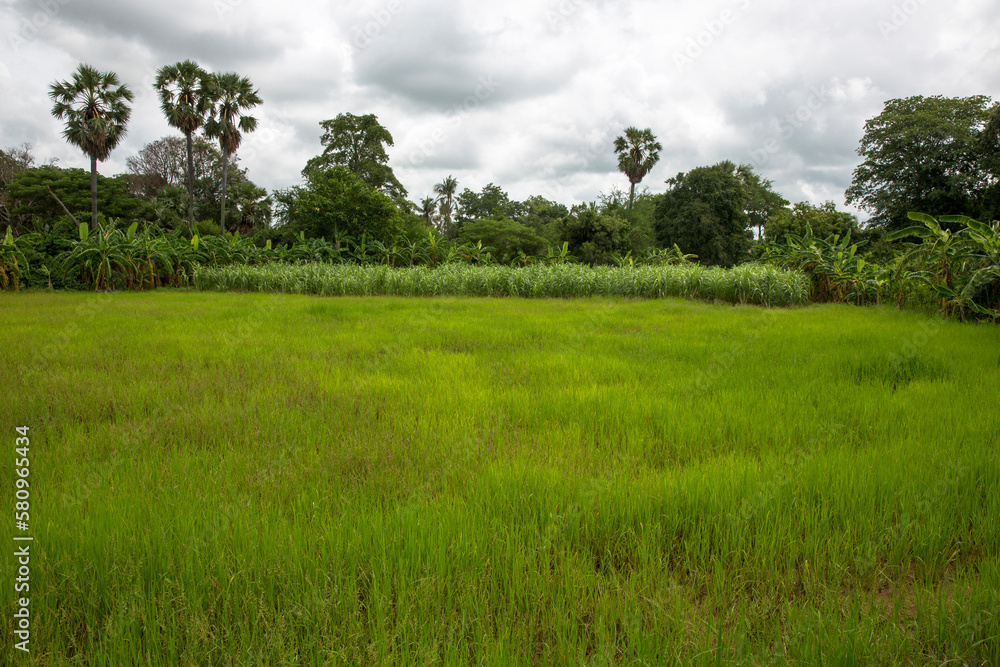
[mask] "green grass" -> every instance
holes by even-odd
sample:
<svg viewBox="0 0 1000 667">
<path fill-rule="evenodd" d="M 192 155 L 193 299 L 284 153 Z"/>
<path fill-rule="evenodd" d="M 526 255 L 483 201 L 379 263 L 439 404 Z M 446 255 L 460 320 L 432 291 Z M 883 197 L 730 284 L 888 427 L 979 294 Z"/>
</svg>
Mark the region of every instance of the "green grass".
<svg viewBox="0 0 1000 667">
<path fill-rule="evenodd" d="M 265 292 L 345 296 L 475 296 L 549 298 L 597 296 L 639 298 L 680 297 L 718 302 L 775 306 L 805 305 L 810 299 L 810 280 L 804 273 L 749 263 L 729 269 L 703 267 L 698 264 L 622 267 L 571 265 L 533 265 L 522 268 L 495 265 L 477 266 L 453 263 L 431 268 L 423 266 L 400 268 L 374 265 L 312 263 L 301 265 L 275 264 L 257 266 L 229 265 L 222 267 L 198 267 L 193 282 L 200 290 Z"/>
<path fill-rule="evenodd" d="M 413 298 L 344 298 L 158 291 L 144 294 L 0 294 L 0 432 L 10 457 L 0 469 L 3 535 L 12 534 L 14 426 L 32 427 L 32 654 L 17 663 L 100 665 L 610 664 L 993 665 L 1000 663 L 1000 415 L 1000 335 L 995 327 L 941 322 L 912 313 L 832 306 L 771 310 L 676 300 Z M 0 598 L 7 626 L 0 638 L 0 661 L 13 655 L 13 560 L 10 547 L 0 559 Z"/>
</svg>

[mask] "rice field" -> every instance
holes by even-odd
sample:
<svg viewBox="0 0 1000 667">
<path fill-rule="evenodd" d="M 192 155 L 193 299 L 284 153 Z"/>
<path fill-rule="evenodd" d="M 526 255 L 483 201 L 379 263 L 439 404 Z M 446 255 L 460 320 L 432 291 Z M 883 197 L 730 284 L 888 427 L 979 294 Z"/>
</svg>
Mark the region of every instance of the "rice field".
<svg viewBox="0 0 1000 667">
<path fill-rule="evenodd" d="M 0 601 L 6 625 L 0 637 L 0 663 L 47 665 L 1000 665 L 1000 336 L 995 326 L 966 325 L 896 310 L 829 305 L 775 310 L 677 299 L 328 297 L 158 290 L 146 293 L 0 293 L 0 430 L 10 458 L 0 469 L 4 535 L 13 534 L 14 428 L 27 424 L 32 436 L 31 654 L 14 650 L 15 562 L 10 547 L 0 559 Z"/>
<path fill-rule="evenodd" d="M 233 265 L 222 267 L 198 267 L 193 283 L 200 290 L 263 292 L 333 296 L 476 296 L 542 298 L 589 297 L 596 296 L 642 298 L 678 297 L 730 303 L 781 306 L 804 305 L 810 300 L 810 280 L 804 274 L 764 265 L 745 264 L 728 270 L 697 265 L 678 265 L 619 267 L 592 267 L 570 264 L 536 265 L 520 268 L 492 265 L 447 264 L 432 268 L 423 266 L 398 268 L 377 265 L 333 264 L 314 263 L 301 265 L 271 264 L 259 266 Z"/>
</svg>

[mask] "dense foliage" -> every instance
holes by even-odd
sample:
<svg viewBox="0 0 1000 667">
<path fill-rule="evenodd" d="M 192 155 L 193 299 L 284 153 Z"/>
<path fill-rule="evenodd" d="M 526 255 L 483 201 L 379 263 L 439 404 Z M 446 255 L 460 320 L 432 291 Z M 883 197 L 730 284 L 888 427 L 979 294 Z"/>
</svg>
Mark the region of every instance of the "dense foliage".
<svg viewBox="0 0 1000 667">
<path fill-rule="evenodd" d="M 767 219 L 769 210 L 773 212 L 786 202 L 770 190 L 771 183 L 760 178 L 749 165 L 738 166 L 728 160 L 709 167 L 701 167 L 679 174 L 668 181 L 668 189 L 658 203 L 655 214 L 655 228 L 657 240 L 661 246 L 679 245 L 685 252 L 696 254 L 701 262 L 711 265 L 731 266 L 748 260 L 753 238 L 750 228 L 758 219 Z"/>
<path fill-rule="evenodd" d="M 835 235 L 845 237 L 849 234 L 856 236 L 861 229 L 856 215 L 841 211 L 837 211 L 834 202 L 829 201 L 819 206 L 814 206 L 807 202 L 800 202 L 789 208 L 782 208 L 773 213 L 765 222 L 763 239 L 780 243 L 789 235 L 802 236 L 808 232 L 820 238 L 829 238 Z"/>
<path fill-rule="evenodd" d="M 961 228 L 952 233 L 931 216 L 911 213 L 909 217 L 922 224 L 898 231 L 887 237 L 890 241 L 909 238 L 920 239 L 906 244 L 903 252 L 897 253 L 889 265 L 880 265 L 866 260 L 858 251 L 865 243 L 851 243 L 850 233 L 842 239 L 838 234 L 826 239 L 813 236 L 811 228 L 802 236 L 788 234 L 784 243 L 765 243 L 760 250 L 762 261 L 805 272 L 812 277 L 814 296 L 821 301 L 848 302 L 857 304 L 880 303 L 889 296 L 902 305 L 909 299 L 927 300 L 937 296 L 940 312 L 964 319 L 971 316 L 1000 320 L 1000 222 L 986 224 L 964 216 L 942 216 L 940 221 Z"/>
<path fill-rule="evenodd" d="M 279 215 L 288 231 L 296 234 L 303 232 L 309 237 L 330 240 L 342 235 L 359 238 L 363 235 L 381 242 L 390 242 L 401 234 L 403 227 L 402 215 L 388 196 L 368 185 L 347 167 L 338 165 L 327 169 L 313 168 L 307 172 L 305 185 L 293 187 L 278 194 Z"/>
<path fill-rule="evenodd" d="M 870 225 L 892 232 L 908 226 L 907 212 L 920 211 L 933 215 L 961 214 L 988 219 L 1000 216 L 997 162 L 996 126 L 987 126 L 1000 110 L 988 97 L 980 95 L 966 98 L 923 97 L 919 96 L 889 100 L 880 114 L 867 122 L 858 152 L 863 161 L 854 172 L 852 184 L 846 193 L 848 203 L 855 203 L 872 214 Z"/>
<path fill-rule="evenodd" d="M 197 270 L 235 265 L 319 263 L 394 267 L 500 266 L 529 269 L 578 262 L 600 270 L 613 266 L 647 276 L 650 267 L 698 262 L 705 267 L 733 267 L 754 261 L 805 273 L 812 300 L 865 304 L 931 305 L 960 318 L 997 319 L 1000 308 L 996 251 L 997 224 L 951 214 L 977 212 L 990 221 L 1000 207 L 1000 107 L 984 96 L 964 98 L 916 97 L 888 101 L 880 115 L 867 122 L 859 151 L 863 159 L 846 197 L 874 215 L 867 225 L 832 204 L 788 203 L 753 167 L 726 161 L 676 174 L 661 194 L 635 188 L 657 163 L 663 148 L 650 128 L 629 127 L 613 143 L 619 169 L 629 180 L 628 192 L 615 187 L 596 201 L 569 207 L 536 194 L 519 202 L 495 182 L 474 191 L 449 174 L 417 205 L 410 201 L 388 162 L 393 136 L 374 114 L 343 113 L 321 123 L 323 152 L 306 163 L 301 184 L 267 195 L 237 165 L 236 149 L 258 121 L 247 112 L 263 102 L 249 80 L 235 73 L 211 74 L 190 60 L 159 69 L 155 86 L 167 122 L 185 135 L 155 140 L 126 161 L 131 173 L 111 179 L 98 177 L 92 164 L 89 203 L 103 212 L 84 225 L 88 191 L 85 171 L 35 165 L 29 146 L 0 150 L 0 222 L 8 229 L 0 255 L 0 289 L 36 287 L 107 290 L 190 284 Z M 81 66 L 71 81 L 52 84 L 53 113 L 67 122 L 67 137 L 97 159 L 105 158 L 126 130 L 131 93 L 113 74 Z M 904 228 L 907 213 L 922 223 L 918 228 Z M 941 216 L 937 218 L 909 213 L 916 209 Z M 234 219 L 223 226 L 228 206 Z"/>
</svg>

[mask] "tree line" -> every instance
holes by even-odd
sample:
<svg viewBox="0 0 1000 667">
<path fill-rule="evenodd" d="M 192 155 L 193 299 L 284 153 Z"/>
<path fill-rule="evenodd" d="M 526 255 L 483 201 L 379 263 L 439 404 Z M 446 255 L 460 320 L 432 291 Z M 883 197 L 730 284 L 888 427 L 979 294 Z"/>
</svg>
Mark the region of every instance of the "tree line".
<svg viewBox="0 0 1000 667">
<path fill-rule="evenodd" d="M 135 220 L 166 231 L 182 229 L 188 237 L 235 232 L 256 236 L 258 244 L 291 245 L 302 237 L 339 241 L 413 242 L 430 234 L 457 244 L 479 245 L 502 263 L 563 251 L 588 264 L 614 264 L 672 248 L 707 265 L 731 266 L 760 257 L 762 243 L 810 234 L 816 238 L 851 237 L 870 260 L 888 261 L 903 242 L 889 235 L 910 225 L 906 215 L 912 211 L 992 220 L 1000 211 L 1000 112 L 988 97 L 914 97 L 887 102 L 881 115 L 868 121 L 858 152 L 861 159 L 845 198 L 872 215 L 866 226 L 830 202 L 789 204 L 753 166 L 727 161 L 695 168 L 668 179 L 663 193 L 637 189 L 658 161 L 663 148 L 650 128 L 629 127 L 611 145 L 629 189 L 614 187 L 589 204 L 568 206 L 539 195 L 518 202 L 494 182 L 474 191 L 447 175 L 416 205 L 391 169 L 387 150 L 394 138 L 374 114 L 342 114 L 320 123 L 322 152 L 304 164 L 301 184 L 271 193 L 251 183 L 236 154 L 244 135 L 255 130 L 258 122 L 249 112 L 263 102 L 250 80 L 235 73 L 211 74 L 190 60 L 160 68 L 155 83 L 164 115 L 183 137 L 163 137 L 127 159 L 128 173 L 105 179 L 97 173 L 97 163 L 107 159 L 126 133 L 133 94 L 113 73 L 81 65 L 70 79 L 51 84 L 52 114 L 65 123 L 64 137 L 90 157 L 89 196 L 91 228 L 116 225 L 122 230 Z M 0 151 L 0 221 L 17 235 L 34 232 L 47 237 L 52 248 L 75 240 L 86 195 L 84 170 L 35 165 L 28 146 Z"/>
</svg>

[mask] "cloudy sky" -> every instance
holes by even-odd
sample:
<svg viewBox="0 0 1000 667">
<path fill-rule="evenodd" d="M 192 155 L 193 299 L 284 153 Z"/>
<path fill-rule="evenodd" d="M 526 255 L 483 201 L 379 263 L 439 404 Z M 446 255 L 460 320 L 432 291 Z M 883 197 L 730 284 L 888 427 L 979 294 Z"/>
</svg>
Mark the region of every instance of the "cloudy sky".
<svg viewBox="0 0 1000 667">
<path fill-rule="evenodd" d="M 69 77 L 80 62 L 115 71 L 137 94 L 128 136 L 100 171 L 109 175 L 124 171 L 125 159 L 149 142 L 174 132 L 162 118 L 151 84 L 159 66 L 191 58 L 213 72 L 235 71 L 252 79 L 265 103 L 255 110 L 261 129 L 246 139 L 239 154 L 253 181 L 270 189 L 296 184 L 305 161 L 321 151 L 319 122 L 343 112 L 376 114 L 395 139 L 390 162 L 414 202 L 431 194 L 433 185 L 449 174 L 474 191 L 493 181 L 519 200 L 537 194 L 571 205 L 628 183 L 617 171 L 611 143 L 626 126 L 650 127 L 664 146 L 660 161 L 642 184 L 662 193 L 667 177 L 724 159 L 753 164 L 790 201 L 844 202 L 865 120 L 878 114 L 887 99 L 914 95 L 1000 95 L 1000 11 L 995 0 L 844 0 L 828 3 L 785 0 L 709 0 L 705 2 L 605 0 L 545 0 L 487 3 L 461 0 L 389 0 L 279 3 L 256 0 L 181 0 L 135 4 L 116 0 L 0 0 L 0 148 L 30 142 L 40 163 L 57 157 L 61 166 L 88 167 L 87 158 L 61 140 L 59 123 L 50 116 L 49 84 Z"/>
</svg>

